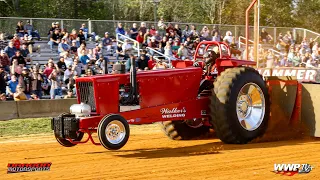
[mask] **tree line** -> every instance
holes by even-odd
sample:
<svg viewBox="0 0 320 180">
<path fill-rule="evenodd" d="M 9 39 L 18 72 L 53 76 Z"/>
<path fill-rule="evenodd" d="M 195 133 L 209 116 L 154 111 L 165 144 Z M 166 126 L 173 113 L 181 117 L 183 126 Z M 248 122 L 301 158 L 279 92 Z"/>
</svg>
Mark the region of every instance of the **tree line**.
<svg viewBox="0 0 320 180">
<path fill-rule="evenodd" d="M 9 17 L 9 16 L 20 17 L 57 18 L 80 19 L 111 20 L 154 21 L 154 10 L 156 9 L 157 18 L 163 17 L 165 21 L 195 23 L 218 24 L 245 25 L 245 11 L 252 0 L 175 0 L 160 0 L 157 7 L 153 0 L 68 0 L 54 0 L 2 0 L 0 3 L 0 16 Z M 266 26 L 289 27 L 298 27 L 305 28 L 316 31 L 320 28 L 320 19 L 316 18 L 320 11 L 320 0 L 261 0 L 261 11 L 260 26 Z M 250 20 L 253 22 L 253 16 Z"/>
</svg>

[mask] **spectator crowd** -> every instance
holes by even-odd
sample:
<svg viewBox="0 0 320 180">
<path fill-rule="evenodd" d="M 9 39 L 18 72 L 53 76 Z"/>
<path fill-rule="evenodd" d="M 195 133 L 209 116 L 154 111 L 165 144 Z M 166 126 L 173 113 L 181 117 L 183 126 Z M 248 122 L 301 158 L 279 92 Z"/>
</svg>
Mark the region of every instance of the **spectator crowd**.
<svg viewBox="0 0 320 180">
<path fill-rule="evenodd" d="M 75 96 L 75 80 L 79 77 L 96 75 L 105 73 L 108 60 L 108 56 L 115 56 L 116 61 L 125 62 L 127 72 L 131 66 L 131 59 L 135 59 L 137 70 L 148 70 L 148 64 L 149 60 L 156 60 L 157 63 L 154 69 L 159 69 L 168 68 L 168 64 L 165 63 L 165 59 L 157 59 L 156 55 L 158 52 L 165 55 L 166 59 L 171 59 L 192 60 L 196 48 L 201 41 L 216 41 L 228 43 L 231 49 L 231 53 L 234 58 L 245 58 L 246 52 L 242 52 L 238 47 L 238 42 L 230 30 L 223 35 L 217 26 L 210 27 L 204 26 L 199 31 L 194 25 L 181 27 L 178 24 L 164 23 L 162 17 L 156 26 L 153 24 L 148 26 L 143 21 L 139 24 L 133 22 L 132 27 L 125 28 L 122 23 L 118 23 L 115 33 L 105 32 L 102 39 L 94 33 L 89 33 L 88 29 L 84 23 L 77 29 L 68 30 L 60 27 L 59 22 L 53 22 L 47 34 L 48 40 L 48 46 L 51 50 L 53 54 L 59 54 L 58 62 L 51 58 L 43 65 L 33 63 L 30 54 L 36 51 L 41 51 L 35 45 L 34 39 L 41 40 L 39 33 L 28 21 L 25 26 L 22 21 L 17 22 L 16 33 L 11 37 L 4 37 L 4 33 L 0 33 L 0 100 L 17 100 L 40 99 L 47 97 L 52 99 L 59 98 L 70 98 Z M 260 35 L 259 58 L 261 62 L 261 67 L 319 67 L 320 49 L 317 39 L 310 39 L 304 38 L 300 40 L 295 39 L 290 31 L 285 34 L 280 33 L 277 39 L 273 39 L 264 28 Z M 95 42 L 95 48 L 88 48 L 87 45 L 89 39 Z M 249 60 L 253 60 L 253 47 L 249 48 Z M 141 50 L 139 58 L 134 54 L 138 45 Z M 265 46 L 274 45 L 274 48 L 264 48 Z M 117 42 L 118 38 L 123 43 Z"/>
</svg>

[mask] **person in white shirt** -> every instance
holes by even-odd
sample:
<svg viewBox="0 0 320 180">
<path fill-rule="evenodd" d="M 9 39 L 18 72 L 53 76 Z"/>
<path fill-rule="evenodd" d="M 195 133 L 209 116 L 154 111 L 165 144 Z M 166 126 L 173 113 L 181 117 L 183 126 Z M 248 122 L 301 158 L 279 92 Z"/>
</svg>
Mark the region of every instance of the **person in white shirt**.
<svg viewBox="0 0 320 180">
<path fill-rule="evenodd" d="M 66 63 L 66 67 L 70 66 L 68 65 L 73 65 L 73 60 L 70 56 L 69 58 L 69 53 L 65 53 L 63 54 L 65 65 Z"/>
<path fill-rule="evenodd" d="M 128 39 L 127 38 L 124 42 L 123 46 L 122 44 L 122 49 L 124 52 L 124 54 L 130 54 L 132 49 L 132 46 L 128 43 Z"/>
<path fill-rule="evenodd" d="M 189 59 L 187 47 L 186 49 L 186 43 L 182 43 L 184 44 L 181 44 L 180 48 L 178 50 L 178 54 L 179 56 L 182 60 Z"/>
<path fill-rule="evenodd" d="M 231 31 L 227 31 L 226 34 L 226 35 L 223 39 L 223 41 L 225 41 L 229 44 L 233 43 L 232 42 L 233 37 Z"/>
<path fill-rule="evenodd" d="M 73 77 L 73 76 L 77 74 L 73 68 L 72 69 L 72 65 L 68 65 L 70 66 L 67 66 L 67 68 L 64 73 L 63 82 L 64 80 L 65 84 L 68 84 L 69 83 L 69 79 Z"/>
</svg>

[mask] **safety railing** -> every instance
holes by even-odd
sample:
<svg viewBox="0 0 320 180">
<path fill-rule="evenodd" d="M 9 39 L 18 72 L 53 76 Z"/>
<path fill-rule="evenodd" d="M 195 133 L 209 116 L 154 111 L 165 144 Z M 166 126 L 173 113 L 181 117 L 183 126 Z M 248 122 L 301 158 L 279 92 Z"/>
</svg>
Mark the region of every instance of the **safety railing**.
<svg viewBox="0 0 320 180">
<path fill-rule="evenodd" d="M 242 44 L 243 45 L 245 46 L 246 44 L 240 41 L 243 39 L 245 42 L 246 38 L 245 37 L 239 36 L 238 41 L 238 48 L 240 49 Z M 249 39 L 250 40 L 248 40 L 250 44 L 251 42 L 253 46 L 254 41 L 253 41 Z M 258 44 L 259 48 L 261 47 L 261 44 Z"/>
<path fill-rule="evenodd" d="M 70 33 L 72 29 L 79 29 L 84 22 L 88 29 L 88 33 L 90 34 L 94 32 L 99 35 L 103 35 L 107 31 L 113 36 L 118 22 L 121 22 L 123 26 L 127 29 L 131 27 L 133 23 L 141 23 L 141 21 L 112 20 L 102 20 L 80 19 L 69 19 L 47 18 L 33 18 L 11 17 L 0 17 L 0 31 L 5 32 L 11 34 L 15 33 L 15 28 L 19 20 L 24 20 L 22 21 L 30 20 L 30 22 L 38 31 L 42 37 L 47 37 L 48 32 L 51 27 L 51 22 L 59 22 L 61 28 L 66 28 Z M 183 30 L 185 25 L 194 25 L 199 31 L 206 25 L 210 30 L 214 26 L 219 28 L 221 34 L 224 34 L 228 31 L 232 32 L 233 36 L 237 38 L 240 36 L 244 36 L 245 32 L 245 26 L 243 25 L 210 24 L 192 23 L 171 22 L 163 22 L 166 24 L 170 23 L 173 24 L 179 24 Z M 292 32 L 295 40 L 302 37 L 315 38 L 320 35 L 320 34 L 307 29 L 300 28 L 284 27 L 274 27 L 260 26 L 260 30 L 263 28 L 272 36 L 274 40 L 278 37 L 279 33 L 285 33 L 288 31 Z M 143 21 L 148 25 L 154 25 L 154 21 Z M 253 31 L 253 27 L 250 25 L 250 31 Z M 248 39 L 252 39 L 251 35 Z"/>
<path fill-rule="evenodd" d="M 238 41 L 238 46 L 240 50 L 242 44 L 243 45 L 245 46 L 246 44 L 240 41 L 243 40 L 245 41 L 246 39 L 245 37 L 239 36 Z M 275 56 L 282 56 L 285 54 L 280 52 L 280 51 L 275 50 L 271 48 L 266 48 L 271 51 L 275 54 L 278 54 Z M 263 49 L 263 45 L 262 44 L 258 44 L 259 48 L 260 48 L 262 47 Z M 250 40 L 249 41 L 248 39 L 249 43 L 254 43 L 254 41 Z"/>
<path fill-rule="evenodd" d="M 125 44 L 125 40 L 129 40 L 128 41 L 129 44 L 133 44 L 132 47 L 133 49 L 137 51 L 137 55 L 139 58 L 140 54 L 140 46 L 139 42 L 129 37 L 119 33 L 117 33 L 116 38 L 118 44 L 119 42 L 123 44 L 124 42 Z"/>
<path fill-rule="evenodd" d="M 171 60 L 176 60 L 176 59 L 175 57 L 166 55 L 152 48 L 148 47 L 146 49 L 150 52 L 148 53 L 153 53 L 153 57 L 155 58 L 164 59 L 166 62 L 167 60 L 169 65 L 171 68 Z"/>
</svg>

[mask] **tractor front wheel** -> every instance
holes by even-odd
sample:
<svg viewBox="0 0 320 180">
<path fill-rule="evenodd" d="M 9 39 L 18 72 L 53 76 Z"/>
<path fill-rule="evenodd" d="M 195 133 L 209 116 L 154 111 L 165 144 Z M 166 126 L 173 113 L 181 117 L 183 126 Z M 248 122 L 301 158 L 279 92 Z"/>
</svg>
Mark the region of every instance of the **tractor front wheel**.
<svg viewBox="0 0 320 180">
<path fill-rule="evenodd" d="M 211 123 L 213 126 L 217 136 L 225 143 L 238 144 L 245 144 L 258 137 L 263 135 L 267 127 L 270 111 L 270 105 L 268 91 L 264 81 L 257 71 L 252 68 L 246 67 L 241 67 L 237 68 L 230 68 L 221 73 L 214 85 L 214 89 L 212 90 L 212 94 L 210 108 Z"/>
<path fill-rule="evenodd" d="M 117 150 L 123 147 L 127 142 L 129 138 L 130 131 L 128 122 L 121 116 L 117 114 L 111 114 L 106 116 L 100 121 L 100 122 L 98 126 L 97 132 L 101 145 L 110 150 Z"/>
<path fill-rule="evenodd" d="M 188 140 L 196 138 L 205 135 L 210 131 L 210 127 L 208 126 L 203 125 L 202 120 L 200 119 L 192 119 L 194 120 L 176 121 L 167 121 L 161 122 L 161 125 L 164 132 L 170 139 L 177 140 Z"/>
</svg>

